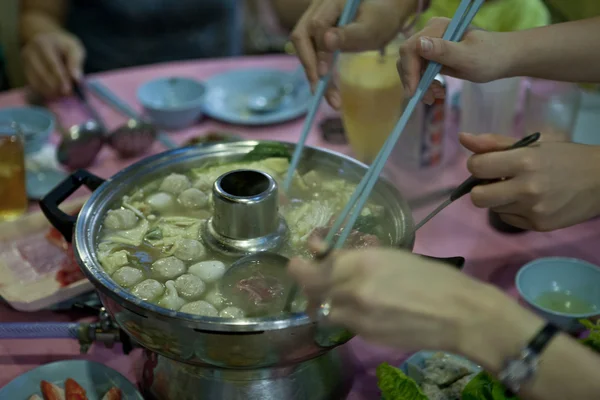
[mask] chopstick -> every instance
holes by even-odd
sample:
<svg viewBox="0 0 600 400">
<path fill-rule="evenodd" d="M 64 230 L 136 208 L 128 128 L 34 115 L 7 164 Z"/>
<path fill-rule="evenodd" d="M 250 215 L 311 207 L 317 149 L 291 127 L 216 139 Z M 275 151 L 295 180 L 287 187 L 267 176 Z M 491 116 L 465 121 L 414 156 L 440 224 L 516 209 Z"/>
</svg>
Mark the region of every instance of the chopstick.
<svg viewBox="0 0 600 400">
<path fill-rule="evenodd" d="M 317 112 L 321 103 L 322 99 L 331 79 L 333 70 L 333 66 L 327 74 L 319 79 L 307 117 L 304 122 L 303 130 L 292 157 L 286 177 L 283 183 L 283 190 L 287 193 L 290 187 L 294 173 L 297 168 L 299 162 L 309 133 L 311 129 Z M 361 0 L 347 0 L 338 23 L 338 27 L 344 26 L 353 20 Z M 332 59 L 332 66 L 334 65 L 339 55 L 340 50 L 334 52 Z"/>
<path fill-rule="evenodd" d="M 348 202 L 329 231 L 325 239 L 326 249 L 316 254 L 315 259 L 322 262 L 333 250 L 342 248 L 356 221 L 368 199 L 389 156 L 416 107 L 442 67 L 440 63 L 430 62 L 405 110 L 371 166 L 356 188 Z M 442 39 L 457 41 L 461 38 L 484 1 L 485 0 L 462 0 L 444 34 Z M 296 282 L 291 287 L 283 309 L 286 312 L 290 312 L 292 303 L 299 289 Z M 300 150 L 297 146 L 294 156 L 294 169 L 290 166 L 288 173 L 286 190 L 287 190 L 304 143 L 302 140 Z M 330 309 L 329 302 L 325 301 L 320 306 L 319 318 L 327 317 Z M 335 234 L 340 230 L 345 221 L 346 223 L 339 237 L 334 241 Z M 305 140 L 308 133 L 305 125 L 305 131 L 301 139 Z"/>
<path fill-rule="evenodd" d="M 317 259 L 323 259 L 334 249 L 342 248 L 351 230 L 367 201 L 387 160 L 416 107 L 421 100 L 424 94 L 433 81 L 435 77 L 441 70 L 441 64 L 430 61 L 415 93 L 411 98 L 405 110 L 371 166 L 357 187 L 344 209 L 336 220 L 324 240 L 328 247 L 325 252 L 318 254 Z M 444 40 L 458 41 L 470 25 L 472 20 L 485 0 L 462 0 L 457 9 L 443 36 Z M 338 239 L 333 243 L 334 237 L 341 227 L 346 222 Z"/>
</svg>

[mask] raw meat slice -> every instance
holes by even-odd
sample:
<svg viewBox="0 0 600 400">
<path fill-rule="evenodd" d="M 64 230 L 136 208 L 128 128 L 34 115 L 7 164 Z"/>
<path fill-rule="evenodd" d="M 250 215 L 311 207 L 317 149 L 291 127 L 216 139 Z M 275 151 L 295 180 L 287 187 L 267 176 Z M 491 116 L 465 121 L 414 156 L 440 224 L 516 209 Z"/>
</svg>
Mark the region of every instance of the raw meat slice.
<svg viewBox="0 0 600 400">
<path fill-rule="evenodd" d="M 56 385 L 47 381 L 42 380 L 40 384 L 41 391 L 44 398 L 44 400 L 66 400 L 64 390 L 60 388 Z"/>
<path fill-rule="evenodd" d="M 102 398 L 101 400 L 121 400 L 122 398 L 122 393 L 120 389 L 116 387 L 112 387 Z"/>
<path fill-rule="evenodd" d="M 74 380 L 72 378 L 68 378 L 65 382 L 65 394 L 66 400 L 87 400 L 86 391 Z"/>
</svg>

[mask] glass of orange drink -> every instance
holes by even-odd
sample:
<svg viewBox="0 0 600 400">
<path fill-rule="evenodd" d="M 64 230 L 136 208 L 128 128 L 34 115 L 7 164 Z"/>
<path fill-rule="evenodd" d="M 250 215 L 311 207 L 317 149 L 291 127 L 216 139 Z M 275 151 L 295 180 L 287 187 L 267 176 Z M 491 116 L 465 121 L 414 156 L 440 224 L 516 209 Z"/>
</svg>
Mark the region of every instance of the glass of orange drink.
<svg viewBox="0 0 600 400">
<path fill-rule="evenodd" d="M 26 191 L 24 151 L 24 141 L 23 134 L 20 127 L 14 123 L 6 122 L 0 122 L 0 221 L 14 220 L 24 214 L 28 206 L 28 201 Z"/>
<path fill-rule="evenodd" d="M 404 89 L 396 67 L 399 47 L 403 39 L 399 37 L 387 45 L 384 52 L 374 51 L 341 54 L 338 63 L 337 84 L 339 88 L 341 99 L 341 116 L 348 142 L 357 159 L 368 164 L 374 160 L 388 136 L 392 131 L 404 108 Z"/>
</svg>

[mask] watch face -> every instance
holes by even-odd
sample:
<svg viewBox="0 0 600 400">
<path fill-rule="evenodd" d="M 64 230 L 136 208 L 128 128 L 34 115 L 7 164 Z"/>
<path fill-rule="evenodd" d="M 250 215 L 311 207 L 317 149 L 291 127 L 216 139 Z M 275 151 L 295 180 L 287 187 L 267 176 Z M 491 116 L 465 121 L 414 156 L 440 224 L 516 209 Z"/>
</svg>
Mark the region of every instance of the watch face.
<svg viewBox="0 0 600 400">
<path fill-rule="evenodd" d="M 515 382 L 515 381 L 519 383 L 527 379 L 532 373 L 530 365 L 522 360 L 516 360 L 510 362 L 507 367 L 506 371 L 507 375 L 507 379 Z"/>
</svg>

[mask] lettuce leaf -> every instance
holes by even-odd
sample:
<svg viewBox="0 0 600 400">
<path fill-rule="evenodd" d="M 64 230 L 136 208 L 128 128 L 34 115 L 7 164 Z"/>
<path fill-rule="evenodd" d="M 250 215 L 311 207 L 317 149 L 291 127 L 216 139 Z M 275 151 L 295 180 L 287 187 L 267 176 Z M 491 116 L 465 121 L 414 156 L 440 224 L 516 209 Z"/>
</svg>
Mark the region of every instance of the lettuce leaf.
<svg viewBox="0 0 600 400">
<path fill-rule="evenodd" d="M 587 319 L 584 319 L 579 322 L 586 327 L 589 331 L 587 337 L 582 339 L 580 342 L 584 345 L 590 348 L 596 352 L 600 352 L 600 320 L 595 323 Z"/>
<path fill-rule="evenodd" d="M 268 158 L 285 158 L 289 160 L 291 159 L 291 154 L 289 150 L 286 145 L 279 143 L 259 143 L 248 153 L 241 160 L 246 162 L 251 161 L 259 161 Z"/>
<path fill-rule="evenodd" d="M 376 373 L 378 380 L 378 385 L 385 400 L 428 400 L 421 390 L 418 384 L 412 379 L 407 376 L 399 369 L 392 366 L 387 363 L 383 363 L 377 367 Z"/>
<path fill-rule="evenodd" d="M 497 381 L 486 372 L 482 371 L 473 378 L 465 387 L 462 393 L 462 400 L 518 400 L 518 397 L 513 396 L 509 397 L 506 395 L 504 386 L 499 382 Z"/>
</svg>

